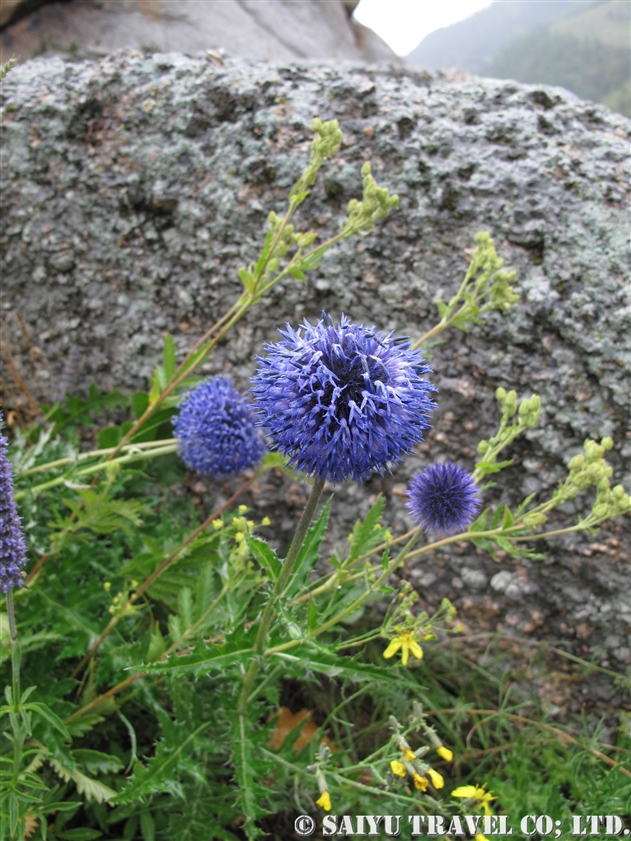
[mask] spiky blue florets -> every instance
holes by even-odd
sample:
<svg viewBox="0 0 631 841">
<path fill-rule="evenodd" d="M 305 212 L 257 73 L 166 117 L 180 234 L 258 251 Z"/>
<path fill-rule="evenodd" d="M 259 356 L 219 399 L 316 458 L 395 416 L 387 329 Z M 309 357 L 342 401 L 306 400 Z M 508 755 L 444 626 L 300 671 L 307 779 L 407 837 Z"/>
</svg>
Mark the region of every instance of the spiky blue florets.
<svg viewBox="0 0 631 841">
<path fill-rule="evenodd" d="M 11 466 L 7 456 L 8 445 L 4 436 L 0 432 L 0 586 L 5 594 L 10 589 L 23 584 L 21 572 L 26 563 L 26 549 L 22 532 L 21 525 L 13 495 L 13 480 Z"/>
<path fill-rule="evenodd" d="M 178 407 L 180 411 L 173 421 L 175 435 L 180 441 L 180 454 L 188 468 L 200 474 L 222 476 L 241 472 L 253 466 L 262 456 L 265 448 L 263 435 L 257 427 L 257 418 L 251 403 L 233 387 L 229 379 L 218 377 L 201 383 L 188 393 Z"/>
<path fill-rule="evenodd" d="M 475 518 L 480 506 L 478 491 L 472 476 L 465 469 L 451 463 L 432 465 L 423 472 L 416 473 L 410 483 L 408 491 L 409 502 L 407 506 L 415 520 L 425 529 L 447 535 L 466 530 Z"/>
<path fill-rule="evenodd" d="M 265 345 L 269 356 L 259 359 L 259 371 L 252 381 L 262 425 L 273 439 L 276 448 L 290 457 L 290 463 L 311 476 L 335 482 L 366 479 L 374 468 L 382 473 L 422 440 L 423 430 L 429 427 L 429 418 L 435 406 L 429 395 L 437 389 L 422 376 L 430 372 L 420 352 L 411 351 L 408 339 L 396 339 L 370 328 L 353 324 L 343 314 L 337 327 L 325 313 L 315 326 L 306 321 L 295 331 L 288 325 L 280 333 L 285 341 Z"/>
</svg>

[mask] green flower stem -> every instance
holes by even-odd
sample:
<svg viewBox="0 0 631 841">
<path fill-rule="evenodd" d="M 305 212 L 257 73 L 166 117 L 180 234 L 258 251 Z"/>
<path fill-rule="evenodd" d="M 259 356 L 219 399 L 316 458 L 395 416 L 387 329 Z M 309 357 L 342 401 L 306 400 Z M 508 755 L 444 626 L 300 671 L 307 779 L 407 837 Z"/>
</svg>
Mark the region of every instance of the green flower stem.
<svg viewBox="0 0 631 841">
<path fill-rule="evenodd" d="M 398 556 L 394 559 L 365 593 L 360 596 L 331 619 L 321 624 L 315 629 L 307 633 L 302 640 L 293 640 L 266 650 L 262 652 L 264 656 L 272 655 L 302 644 L 318 636 L 325 631 L 342 621 L 362 606 L 387 579 L 397 567 L 401 566 L 409 554 L 419 535 L 415 533 Z"/>
<path fill-rule="evenodd" d="M 91 458 L 105 455 L 109 455 L 117 450 L 117 446 L 112 448 L 99 449 L 63 458 L 30 468 L 18 474 L 19 478 L 41 472 L 45 472 L 56 468 L 65 464 L 82 461 Z M 155 441 L 124 445 L 119 451 L 126 451 L 131 450 L 140 451 L 149 450 L 167 445 L 174 444 L 177 442 L 177 438 L 171 438 Z"/>
<path fill-rule="evenodd" d="M 95 465 L 91 465 L 78 471 L 72 475 L 72 479 L 70 477 L 62 476 L 56 478 L 32 487 L 29 491 L 33 494 L 37 494 L 44 490 L 64 484 L 69 481 L 73 481 L 81 477 L 91 475 L 110 468 L 113 465 L 121 465 L 140 460 L 144 460 L 176 452 L 178 444 L 174 443 L 165 446 L 157 447 L 152 450 L 146 450 L 129 452 L 125 455 L 113 460 L 101 462 Z M 27 491 L 19 491 L 14 494 L 16 499 L 26 496 Z"/>
<path fill-rule="evenodd" d="M 243 293 L 239 298 L 221 319 L 213 325 L 201 339 L 193 345 L 186 356 L 154 403 L 148 406 L 141 416 L 122 438 L 117 447 L 109 457 L 111 461 L 155 412 L 169 394 L 205 360 L 209 353 L 225 334 L 243 315 L 250 305 L 249 296 Z M 192 357 L 199 349 L 203 349 L 194 365 L 190 364 Z"/>
<path fill-rule="evenodd" d="M 263 654 L 270 627 L 274 617 L 276 607 L 288 584 L 301 548 L 320 499 L 325 483 L 325 479 L 316 479 L 302 515 L 288 553 L 275 584 L 272 594 L 267 603 L 261 618 L 254 646 L 255 656 L 252 660 L 244 679 L 238 703 L 238 711 L 241 716 L 245 715 L 247 704 L 253 689 L 260 667 L 260 655 Z"/>
</svg>

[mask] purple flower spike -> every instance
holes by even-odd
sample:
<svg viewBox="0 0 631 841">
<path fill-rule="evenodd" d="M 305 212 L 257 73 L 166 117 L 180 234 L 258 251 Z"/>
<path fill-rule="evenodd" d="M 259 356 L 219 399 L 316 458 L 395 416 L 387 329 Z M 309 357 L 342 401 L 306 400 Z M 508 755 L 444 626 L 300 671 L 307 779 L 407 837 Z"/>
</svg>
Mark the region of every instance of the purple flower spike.
<svg viewBox="0 0 631 841">
<path fill-rule="evenodd" d="M 0 586 L 5 594 L 11 588 L 23 585 L 23 581 L 21 572 L 26 563 L 26 550 L 21 525 L 13 495 L 13 484 L 12 469 L 7 456 L 8 442 L 0 432 Z M 3 417 L 0 413 L 0 423 Z"/>
<path fill-rule="evenodd" d="M 353 324 L 344 314 L 336 327 L 328 314 L 323 313 L 323 318 L 315 326 L 306 321 L 295 331 L 288 325 L 280 333 L 285 341 L 265 345 L 269 356 L 259 359 L 259 371 L 252 381 L 262 426 L 272 438 L 276 449 L 290 457 L 290 464 L 312 476 L 334 482 L 367 479 L 374 468 L 382 474 L 421 440 L 435 405 L 429 395 L 437 389 L 422 376 L 430 371 L 420 352 L 412 351 L 408 340 L 385 335 L 375 329 Z"/>
<path fill-rule="evenodd" d="M 434 531 L 447 536 L 467 529 L 478 513 L 480 506 L 477 488 L 471 474 L 464 469 L 451 463 L 432 465 L 423 472 L 416 473 L 410 483 L 408 493 L 409 500 L 407 507 L 416 521 L 427 531 Z"/>
<path fill-rule="evenodd" d="M 263 435 L 257 427 L 257 418 L 251 403 L 243 395 L 236 391 L 228 378 L 217 377 L 199 384 L 185 395 L 178 407 L 180 411 L 173 421 L 175 436 L 180 440 L 180 454 L 188 468 L 200 474 L 209 474 L 218 477 L 241 472 L 251 467 L 261 459 L 265 449 Z"/>
</svg>

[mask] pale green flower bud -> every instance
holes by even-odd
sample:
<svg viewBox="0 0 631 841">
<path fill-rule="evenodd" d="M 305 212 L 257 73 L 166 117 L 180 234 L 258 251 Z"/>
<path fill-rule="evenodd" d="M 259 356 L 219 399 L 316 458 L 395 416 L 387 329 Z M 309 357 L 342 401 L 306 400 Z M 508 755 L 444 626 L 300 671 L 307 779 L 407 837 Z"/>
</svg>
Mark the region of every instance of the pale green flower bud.
<svg viewBox="0 0 631 841">
<path fill-rule="evenodd" d="M 570 472 L 574 472 L 579 470 L 583 467 L 585 460 L 584 456 L 581 454 L 577 454 L 570 460 L 568 465 Z"/>
<path fill-rule="evenodd" d="M 546 515 L 540 512 L 533 512 L 533 513 L 525 515 L 523 519 L 524 525 L 530 528 L 535 528 L 539 526 L 544 524 L 547 520 Z"/>
<path fill-rule="evenodd" d="M 613 441 L 611 437 L 607 436 L 601 440 L 601 446 L 605 451 L 610 450 L 613 448 Z"/>
<path fill-rule="evenodd" d="M 488 440 L 481 440 L 477 446 L 477 451 L 479 455 L 483 456 L 487 452 L 489 448 L 489 444 Z"/>
<path fill-rule="evenodd" d="M 504 401 L 507 395 L 506 390 L 502 387 L 498 387 L 496 390 L 495 395 L 496 399 L 501 402 Z"/>
</svg>

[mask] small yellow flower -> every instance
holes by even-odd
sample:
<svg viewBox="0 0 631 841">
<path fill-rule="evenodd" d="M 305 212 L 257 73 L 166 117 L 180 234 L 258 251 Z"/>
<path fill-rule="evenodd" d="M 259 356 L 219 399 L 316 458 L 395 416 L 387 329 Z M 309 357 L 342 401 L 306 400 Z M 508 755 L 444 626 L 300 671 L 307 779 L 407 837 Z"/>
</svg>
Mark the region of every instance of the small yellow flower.
<svg viewBox="0 0 631 841">
<path fill-rule="evenodd" d="M 427 790 L 428 785 L 428 781 L 426 777 L 421 775 L 417 773 L 414 773 L 413 776 L 415 788 L 420 790 L 424 792 Z"/>
<path fill-rule="evenodd" d="M 453 762 L 453 752 L 449 749 L 442 745 L 437 748 L 437 752 L 445 761 L 449 762 Z"/>
<path fill-rule="evenodd" d="M 223 525 L 223 521 L 220 519 L 216 519 L 212 521 L 212 524 L 215 529 L 221 529 Z"/>
<path fill-rule="evenodd" d="M 416 758 L 416 756 L 412 750 L 403 746 L 400 746 L 401 751 L 402 750 L 404 759 L 410 762 L 414 761 Z"/>
<path fill-rule="evenodd" d="M 247 521 L 247 526 L 251 529 L 255 527 L 255 525 L 254 521 L 250 520 Z"/>
<path fill-rule="evenodd" d="M 428 772 L 430 778 L 433 785 L 436 789 L 442 789 L 444 786 L 444 780 L 441 774 L 429 767 Z"/>
<path fill-rule="evenodd" d="M 238 541 L 243 541 L 245 538 L 245 536 L 243 532 L 237 532 L 235 535 L 235 539 Z"/>
<path fill-rule="evenodd" d="M 478 832 L 475 837 L 475 841 L 488 841 L 488 839 L 480 832 Z"/>
<path fill-rule="evenodd" d="M 324 791 L 315 803 L 328 812 L 331 810 L 331 801 L 330 796 L 328 791 Z"/>
<path fill-rule="evenodd" d="M 111 588 L 111 582 L 109 581 L 105 581 L 103 585 L 104 588 L 106 592 L 110 592 L 109 591 Z"/>
<path fill-rule="evenodd" d="M 400 777 L 406 777 L 406 769 L 403 763 L 396 760 L 392 760 L 390 764 L 391 769 L 393 774 Z"/>
<path fill-rule="evenodd" d="M 240 514 L 244 514 L 247 510 L 247 506 L 245 505 L 241 505 L 238 507 L 238 511 Z"/>
<path fill-rule="evenodd" d="M 271 523 L 270 519 L 267 516 L 263 518 L 261 522 L 261 526 L 269 526 Z"/>
<path fill-rule="evenodd" d="M 423 650 L 415 639 L 412 632 L 401 632 L 390 643 L 383 654 L 384 658 L 388 659 L 392 657 L 402 648 L 402 666 L 407 666 L 410 650 L 414 657 L 420 660 L 423 658 Z"/>
<path fill-rule="evenodd" d="M 465 785 L 457 788 L 452 793 L 452 797 L 459 797 L 473 799 L 480 801 L 478 808 L 483 809 L 486 815 L 493 814 L 491 809 L 489 803 L 497 798 L 492 795 L 492 792 L 487 792 L 484 786 Z"/>
</svg>

